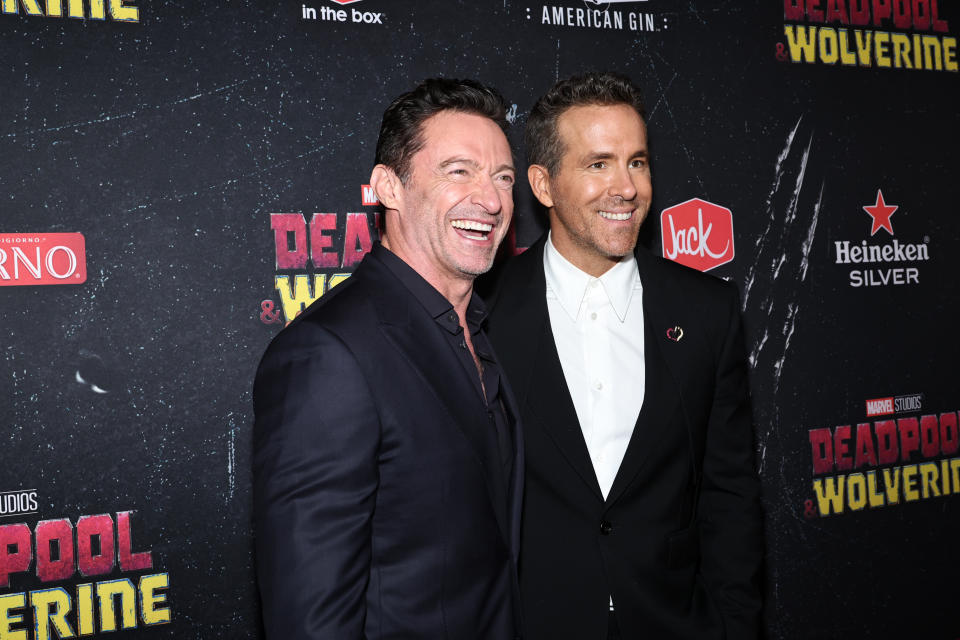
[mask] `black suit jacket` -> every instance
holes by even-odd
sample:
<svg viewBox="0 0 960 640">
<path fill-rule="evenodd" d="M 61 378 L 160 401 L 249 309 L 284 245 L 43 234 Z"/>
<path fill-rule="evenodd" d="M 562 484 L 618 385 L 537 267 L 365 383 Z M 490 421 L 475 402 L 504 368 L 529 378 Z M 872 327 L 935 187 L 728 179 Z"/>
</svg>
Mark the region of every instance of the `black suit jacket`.
<svg viewBox="0 0 960 640">
<path fill-rule="evenodd" d="M 605 640 L 607 631 L 608 597 L 612 595 L 623 638 L 757 638 L 761 603 L 758 584 L 763 544 L 745 356 L 736 287 L 640 250 L 636 253 L 643 289 L 646 385 L 643 406 L 620 468 L 606 500 L 602 496 L 560 364 L 546 306 L 543 255 L 545 237 L 506 264 L 498 278 L 490 302 L 489 333 L 517 398 L 524 426 L 526 477 L 521 544 L 520 578 L 526 640 Z M 681 327 L 682 339 L 670 340 L 667 328 Z"/>
<path fill-rule="evenodd" d="M 497 441 L 478 390 L 435 321 L 380 258 L 386 250 L 377 245 L 349 278 L 307 309 L 272 341 L 260 365 L 254 386 L 254 516 L 256 562 L 266 635 L 277 640 L 436 639 L 509 639 L 517 635 L 516 557 L 518 546 L 522 461 L 518 434 L 512 480 L 504 479 Z M 508 391 L 502 394 L 509 423 L 515 423 L 516 409 Z"/>
</svg>

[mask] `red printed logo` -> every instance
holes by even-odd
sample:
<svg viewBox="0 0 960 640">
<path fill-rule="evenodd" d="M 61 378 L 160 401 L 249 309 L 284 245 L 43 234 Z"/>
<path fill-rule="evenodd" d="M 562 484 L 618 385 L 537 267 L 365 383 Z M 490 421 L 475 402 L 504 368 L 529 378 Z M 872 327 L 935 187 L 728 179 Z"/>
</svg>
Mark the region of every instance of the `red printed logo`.
<svg viewBox="0 0 960 640">
<path fill-rule="evenodd" d="M 379 201 L 371 185 L 364 184 L 366 185 L 361 185 L 362 206 L 374 206 L 379 204 Z"/>
<path fill-rule="evenodd" d="M 894 401 L 893 397 L 888 397 L 886 398 L 882 398 L 866 400 L 866 415 L 869 417 L 892 414 L 894 413 Z"/>
<path fill-rule="evenodd" d="M 0 286 L 78 284 L 85 282 L 86 276 L 85 239 L 81 233 L 0 233 Z"/>
<path fill-rule="evenodd" d="M 863 210 L 872 217 L 871 236 L 875 235 L 880 229 L 886 230 L 890 235 L 894 234 L 890 218 L 892 214 L 896 212 L 899 207 L 895 205 L 887 205 L 885 201 L 881 190 L 878 189 L 875 204 L 868 206 L 862 206 Z"/>
<path fill-rule="evenodd" d="M 734 257 L 734 247 L 732 214 L 730 209 L 696 198 L 665 209 L 661 214 L 661 228 L 663 253 L 664 257 L 704 272 L 732 261 Z"/>
</svg>

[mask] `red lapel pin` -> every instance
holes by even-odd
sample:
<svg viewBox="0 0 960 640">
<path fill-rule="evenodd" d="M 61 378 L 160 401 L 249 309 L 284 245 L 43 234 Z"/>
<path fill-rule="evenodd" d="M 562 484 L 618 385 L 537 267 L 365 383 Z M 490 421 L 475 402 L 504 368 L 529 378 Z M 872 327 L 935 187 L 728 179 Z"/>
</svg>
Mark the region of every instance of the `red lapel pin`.
<svg viewBox="0 0 960 640">
<path fill-rule="evenodd" d="M 675 342 L 679 342 L 683 336 L 683 329 L 679 326 L 675 326 L 666 330 L 666 334 L 667 338 Z"/>
</svg>

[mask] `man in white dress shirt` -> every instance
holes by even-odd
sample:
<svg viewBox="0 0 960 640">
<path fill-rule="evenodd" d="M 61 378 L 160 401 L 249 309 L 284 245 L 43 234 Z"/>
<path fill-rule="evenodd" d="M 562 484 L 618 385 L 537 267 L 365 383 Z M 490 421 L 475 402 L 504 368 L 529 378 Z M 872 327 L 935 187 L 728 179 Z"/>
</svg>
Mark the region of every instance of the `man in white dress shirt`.
<svg viewBox="0 0 960 640">
<path fill-rule="evenodd" d="M 754 469 L 746 363 L 736 286 L 654 256 L 637 245 L 638 231 L 650 207 L 652 192 L 644 111 L 640 93 L 628 78 L 611 73 L 593 73 L 561 81 L 535 104 L 527 125 L 528 179 L 534 194 L 547 210 L 551 229 L 532 248 L 505 264 L 492 288 L 489 333 L 521 407 L 527 469 L 521 540 L 520 574 L 525 640 L 641 638 L 757 638 L 761 601 L 758 585 L 763 546 L 758 482 Z"/>
</svg>

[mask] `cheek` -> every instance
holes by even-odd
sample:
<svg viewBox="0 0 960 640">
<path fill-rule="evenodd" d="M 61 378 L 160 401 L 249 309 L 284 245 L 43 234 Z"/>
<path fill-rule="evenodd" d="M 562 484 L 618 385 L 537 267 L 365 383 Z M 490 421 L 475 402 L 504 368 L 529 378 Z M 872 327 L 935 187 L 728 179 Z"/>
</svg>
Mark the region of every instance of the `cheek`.
<svg viewBox="0 0 960 640">
<path fill-rule="evenodd" d="M 640 193 L 646 198 L 644 199 L 650 199 L 652 195 L 652 181 L 649 175 L 642 180 L 638 182 L 637 188 Z"/>
<path fill-rule="evenodd" d="M 595 203 L 604 197 L 606 190 L 606 185 L 599 181 L 591 180 L 583 184 L 579 194 L 580 205 L 591 209 Z"/>
<path fill-rule="evenodd" d="M 512 217 L 514 209 L 513 191 L 504 191 L 500 198 L 501 210 L 501 214 L 508 223 Z"/>
</svg>

